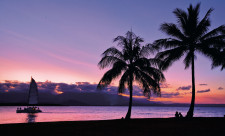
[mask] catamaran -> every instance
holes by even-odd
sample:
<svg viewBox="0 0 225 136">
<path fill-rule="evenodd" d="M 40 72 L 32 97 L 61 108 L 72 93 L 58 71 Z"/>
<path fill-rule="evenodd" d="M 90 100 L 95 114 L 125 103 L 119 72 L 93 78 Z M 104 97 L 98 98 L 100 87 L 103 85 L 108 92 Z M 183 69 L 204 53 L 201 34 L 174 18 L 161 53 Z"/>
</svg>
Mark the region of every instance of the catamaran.
<svg viewBox="0 0 225 136">
<path fill-rule="evenodd" d="M 19 113 L 37 113 L 42 112 L 39 108 L 39 107 L 34 106 L 38 104 L 38 92 L 37 85 L 34 79 L 31 77 L 31 79 L 29 91 L 28 100 L 28 105 L 30 105 L 24 108 L 25 109 L 19 108 L 17 108 L 16 112 Z"/>
</svg>

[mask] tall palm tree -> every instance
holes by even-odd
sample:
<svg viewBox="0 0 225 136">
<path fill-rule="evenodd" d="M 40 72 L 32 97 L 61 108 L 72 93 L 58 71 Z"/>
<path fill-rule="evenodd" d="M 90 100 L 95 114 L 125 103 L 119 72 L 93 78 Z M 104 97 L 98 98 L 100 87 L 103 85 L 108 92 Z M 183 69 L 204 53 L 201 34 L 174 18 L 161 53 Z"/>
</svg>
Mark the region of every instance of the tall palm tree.
<svg viewBox="0 0 225 136">
<path fill-rule="evenodd" d="M 213 60 L 213 59 L 217 52 L 215 48 L 225 44 L 225 37 L 224 32 L 225 28 L 224 24 L 218 27 L 209 32 L 208 31 L 211 24 L 209 17 L 213 9 L 209 9 L 202 20 L 199 20 L 199 16 L 200 4 L 197 4 L 194 8 L 190 3 L 187 13 L 183 10 L 178 8 L 173 11 L 177 19 L 177 24 L 171 23 L 163 23 L 160 28 L 162 32 L 166 33 L 170 38 L 161 39 L 154 41 L 155 48 L 164 50 L 156 55 L 156 58 L 163 59 L 164 63 L 161 66 L 162 70 L 167 69 L 174 62 L 178 60 L 185 55 L 185 57 L 183 61 L 185 65 L 186 70 L 191 64 L 192 72 L 192 95 L 191 104 L 188 112 L 186 117 L 193 117 L 194 108 L 195 100 L 195 66 L 196 52 L 203 54 Z"/>
<path fill-rule="evenodd" d="M 150 44 L 143 46 L 140 44 L 145 41 L 141 38 L 135 35 L 132 31 L 128 31 L 125 36 L 119 36 L 114 39 L 114 42 L 118 42 L 117 46 L 118 45 L 122 50 L 117 49 L 116 47 L 112 47 L 108 49 L 102 54 L 102 58 L 98 65 L 102 70 L 107 67 L 111 67 L 103 76 L 100 81 L 97 87 L 99 89 L 108 85 L 112 82 L 112 80 L 120 76 L 121 77 L 119 83 L 118 92 L 123 93 L 126 87 L 128 87 L 130 94 L 128 111 L 126 115 L 125 119 L 130 119 L 131 113 L 132 104 L 133 86 L 133 82 L 135 81 L 142 87 L 143 91 L 146 96 L 150 97 L 152 91 L 155 95 L 160 95 L 160 82 L 165 80 L 163 73 L 158 69 L 157 70 L 157 65 L 160 61 L 156 59 L 149 59 L 146 57 L 152 53 Z"/>
</svg>

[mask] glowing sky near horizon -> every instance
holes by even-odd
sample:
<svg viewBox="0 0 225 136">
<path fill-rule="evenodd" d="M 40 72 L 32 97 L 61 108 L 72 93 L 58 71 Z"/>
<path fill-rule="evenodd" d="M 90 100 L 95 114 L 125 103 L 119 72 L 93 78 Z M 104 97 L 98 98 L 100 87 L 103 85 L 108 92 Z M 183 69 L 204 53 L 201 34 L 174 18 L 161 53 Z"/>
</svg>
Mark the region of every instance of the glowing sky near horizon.
<svg viewBox="0 0 225 136">
<path fill-rule="evenodd" d="M 211 15 L 212 25 L 210 29 L 217 27 L 225 23 L 225 1 L 216 0 L 212 1 L 208 0 L 200 1 L 192 0 L 151 0 L 113 0 L 109 1 L 101 0 L 34 0 L 31 1 L 27 0 L 1 0 L 0 3 L 0 67 L 0 81 L 7 80 L 29 81 L 31 76 L 38 81 L 44 81 L 49 80 L 55 82 L 73 83 L 78 82 L 86 82 L 96 83 L 100 80 L 105 70 L 100 70 L 97 65 L 103 51 L 112 46 L 116 46 L 116 44 L 112 43 L 112 39 L 119 35 L 123 35 L 132 28 L 133 32 L 144 39 L 146 43 L 150 43 L 157 39 L 167 37 L 159 29 L 160 24 L 164 22 L 171 22 L 175 23 L 176 19 L 172 12 L 176 8 L 180 8 L 186 10 L 190 3 L 194 4 L 201 2 L 200 19 L 207 11 L 211 7 L 215 9 Z M 210 89 L 210 92 L 196 94 L 196 103 L 225 103 L 225 89 L 218 89 L 219 87 L 225 88 L 225 70 L 221 72 L 219 68 L 211 69 L 211 63 L 208 59 L 201 55 L 197 55 L 196 66 L 196 91 Z M 190 69 L 185 70 L 182 60 L 176 62 L 165 72 L 166 80 L 170 87 L 162 90 L 169 92 L 174 92 L 178 87 L 191 85 L 191 73 Z M 191 95 L 187 94 L 182 98 L 159 99 L 160 101 L 183 102 L 190 102 Z M 198 84 L 208 84 L 202 86 Z"/>
</svg>

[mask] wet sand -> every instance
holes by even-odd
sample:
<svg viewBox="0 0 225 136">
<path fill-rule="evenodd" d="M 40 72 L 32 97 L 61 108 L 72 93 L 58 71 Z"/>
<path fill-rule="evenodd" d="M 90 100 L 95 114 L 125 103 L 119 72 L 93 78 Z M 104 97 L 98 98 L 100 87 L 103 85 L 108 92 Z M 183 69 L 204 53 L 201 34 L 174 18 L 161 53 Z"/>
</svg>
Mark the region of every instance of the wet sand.
<svg viewBox="0 0 225 136">
<path fill-rule="evenodd" d="M 67 135 L 80 136 L 216 136 L 225 136 L 225 118 L 207 118 L 194 118 L 191 120 L 184 119 L 166 118 L 138 119 L 133 119 L 128 121 L 126 120 L 115 120 L 93 121 L 79 121 L 57 122 L 47 122 L 24 124 L 26 123 L 14 124 L 0 124 L 0 134 L 7 135 L 22 135 L 20 136 L 29 135 L 37 135 L 41 136 L 45 135 L 54 136 L 63 136 Z"/>
</svg>

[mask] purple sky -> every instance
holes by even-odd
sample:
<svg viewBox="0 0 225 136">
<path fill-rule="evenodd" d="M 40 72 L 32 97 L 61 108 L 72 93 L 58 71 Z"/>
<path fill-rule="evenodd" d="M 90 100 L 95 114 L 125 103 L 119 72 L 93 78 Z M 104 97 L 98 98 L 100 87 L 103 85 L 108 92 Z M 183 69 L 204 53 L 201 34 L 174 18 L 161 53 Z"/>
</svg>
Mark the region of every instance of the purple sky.
<svg viewBox="0 0 225 136">
<path fill-rule="evenodd" d="M 86 82 L 97 83 L 103 75 L 104 70 L 99 70 L 97 63 L 99 62 L 101 53 L 108 48 L 117 44 L 112 43 L 112 39 L 119 35 L 123 35 L 132 28 L 133 32 L 145 39 L 145 43 L 150 43 L 157 39 L 167 37 L 159 29 L 160 24 L 164 22 L 171 22 L 175 23 L 176 19 L 172 12 L 176 8 L 186 9 L 191 3 L 196 6 L 196 3 L 201 2 L 200 19 L 207 11 L 211 7 L 215 9 L 211 15 L 212 24 L 211 29 L 223 24 L 225 24 L 225 1 L 219 0 L 203 0 L 201 1 L 193 0 L 116 0 L 39 0 L 0 0 L 0 54 L 0 81 L 7 80 L 17 80 L 25 82 L 30 80 L 30 76 L 34 77 L 36 81 L 44 81 L 49 80 L 55 82 L 73 83 L 76 82 Z M 219 90 L 218 87 L 225 88 L 225 71 L 221 72 L 219 68 L 211 70 L 211 62 L 206 58 L 197 54 L 196 69 L 196 80 L 197 90 L 204 90 L 211 89 L 207 93 L 214 96 L 221 95 L 225 96 L 224 90 Z M 175 63 L 165 72 L 167 83 L 171 85 L 172 90 L 165 90 L 169 92 L 173 91 L 180 87 L 191 85 L 191 73 L 190 69 L 184 71 L 184 65 L 181 60 Z M 208 84 L 204 86 L 198 84 Z M 225 103 L 224 99 L 221 103 Z"/>
</svg>

